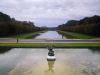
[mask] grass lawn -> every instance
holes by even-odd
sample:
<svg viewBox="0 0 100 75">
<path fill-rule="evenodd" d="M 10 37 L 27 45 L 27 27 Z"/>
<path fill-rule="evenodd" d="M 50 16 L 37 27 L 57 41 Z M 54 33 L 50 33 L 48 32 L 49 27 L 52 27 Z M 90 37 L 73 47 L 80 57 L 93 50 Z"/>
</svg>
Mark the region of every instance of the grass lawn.
<svg viewBox="0 0 100 75">
<path fill-rule="evenodd" d="M 11 36 L 8 37 L 10 38 L 25 38 L 36 35 L 42 32 L 45 32 L 43 31 L 37 31 L 39 32 L 34 32 L 22 34 Z"/>
<path fill-rule="evenodd" d="M 46 47 L 46 44 L 51 45 L 51 43 L 0 43 L 0 47 Z M 57 47 L 63 48 L 68 47 L 100 47 L 100 43 L 54 43 L 54 46 Z"/>
<path fill-rule="evenodd" d="M 58 32 L 64 33 L 72 36 L 78 38 L 83 39 L 87 39 L 94 38 L 94 36 L 87 35 L 78 33 L 72 32 L 62 31 L 58 30 Z"/>
</svg>

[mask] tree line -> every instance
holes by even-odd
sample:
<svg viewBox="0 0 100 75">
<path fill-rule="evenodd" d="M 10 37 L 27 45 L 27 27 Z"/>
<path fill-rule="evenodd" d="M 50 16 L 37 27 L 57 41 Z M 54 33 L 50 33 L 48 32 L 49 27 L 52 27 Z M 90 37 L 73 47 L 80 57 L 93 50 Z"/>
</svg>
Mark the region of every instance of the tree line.
<svg viewBox="0 0 100 75">
<path fill-rule="evenodd" d="M 85 17 L 84 19 L 78 20 L 70 20 L 66 23 L 58 26 L 57 29 L 60 30 L 67 31 L 80 33 L 85 34 L 96 36 L 100 36 L 100 16 L 94 15 L 96 16 L 90 17 Z"/>
<path fill-rule="evenodd" d="M 47 28 L 39 27 L 35 26 L 33 22 L 27 21 L 19 21 L 14 19 L 16 18 L 10 18 L 10 16 L 1 12 L 0 13 L 0 37 L 12 35 L 20 34 L 25 33 L 39 31 L 44 30 Z"/>
</svg>

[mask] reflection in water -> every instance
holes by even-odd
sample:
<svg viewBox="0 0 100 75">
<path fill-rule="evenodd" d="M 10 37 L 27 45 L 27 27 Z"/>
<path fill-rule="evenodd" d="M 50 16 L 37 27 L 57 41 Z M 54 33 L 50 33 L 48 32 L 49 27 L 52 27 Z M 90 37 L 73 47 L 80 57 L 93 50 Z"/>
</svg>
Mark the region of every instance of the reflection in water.
<svg viewBox="0 0 100 75">
<path fill-rule="evenodd" d="M 62 35 L 63 37 L 64 38 L 71 39 L 75 39 L 77 38 L 70 35 L 64 34 L 66 33 L 62 33 L 58 31 L 57 31 L 59 35 Z"/>
<path fill-rule="evenodd" d="M 38 39 L 40 38 L 44 38 L 42 39 L 47 38 L 62 38 L 61 34 L 60 36 L 56 31 L 48 31 L 44 33 L 43 33 L 40 35 L 35 37 L 35 39 L 39 38 Z M 52 35 L 52 36 L 51 37 L 51 35 Z"/>
<path fill-rule="evenodd" d="M 44 71 L 47 72 L 52 71 L 50 72 L 54 73 L 54 70 L 53 69 L 55 61 L 48 61 L 47 59 L 48 63 L 48 68 L 49 66 L 48 70 Z"/>
<path fill-rule="evenodd" d="M 25 38 L 27 39 L 31 39 L 32 38 L 33 39 L 42 34 L 46 32 L 45 31 L 40 33 L 39 33 L 32 36 Z"/>
<path fill-rule="evenodd" d="M 90 48 L 89 50 L 94 53 L 99 53 L 100 55 L 100 48 Z"/>
<path fill-rule="evenodd" d="M 1 47 L 0 48 L 0 54 L 3 54 L 11 50 L 13 48 Z"/>
<path fill-rule="evenodd" d="M 81 48 L 72 48 L 60 49 L 62 48 L 56 49 L 55 47 L 55 52 L 57 60 L 55 61 L 45 61 L 47 60 L 46 55 L 47 57 L 47 51 L 48 53 L 47 49 L 41 48 L 42 49 L 38 48 L 12 48 L 14 49 L 10 49 L 12 50 L 8 52 L 3 54 L 0 54 L 0 75 L 53 75 L 51 74 L 56 75 L 100 75 L 100 54 L 95 50 L 100 50 L 100 49 L 97 49 L 93 50 L 95 49 Z M 95 52 L 92 51 L 94 50 Z"/>
<path fill-rule="evenodd" d="M 62 39 L 62 35 L 64 39 L 72 39 L 77 38 L 72 36 L 59 32 L 60 31 L 55 31 L 49 30 L 51 31 L 47 31 L 36 35 L 34 35 L 30 37 L 27 38 L 32 39 L 30 38 L 35 39 L 44 38 L 42 39 L 47 38 L 57 38 Z M 51 35 L 52 35 L 52 36 L 51 37 Z"/>
</svg>

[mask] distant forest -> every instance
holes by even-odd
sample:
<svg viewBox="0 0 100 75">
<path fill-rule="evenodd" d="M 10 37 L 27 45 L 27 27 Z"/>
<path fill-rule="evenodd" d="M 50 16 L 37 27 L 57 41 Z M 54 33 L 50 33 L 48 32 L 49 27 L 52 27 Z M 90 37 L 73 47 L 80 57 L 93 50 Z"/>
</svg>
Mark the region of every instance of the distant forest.
<svg viewBox="0 0 100 75">
<path fill-rule="evenodd" d="M 78 20 L 70 20 L 66 23 L 58 26 L 57 28 L 60 30 L 67 31 L 80 33 L 85 34 L 96 36 L 100 36 L 100 16 L 94 15 L 96 16 L 90 17 L 85 17 L 84 19 Z"/>
<path fill-rule="evenodd" d="M 6 36 L 19 34 L 31 32 L 40 31 L 46 29 L 44 28 L 43 28 L 35 26 L 33 22 L 27 21 L 19 21 L 14 18 L 10 18 L 10 16 L 1 12 L 0 13 L 0 37 Z"/>
</svg>

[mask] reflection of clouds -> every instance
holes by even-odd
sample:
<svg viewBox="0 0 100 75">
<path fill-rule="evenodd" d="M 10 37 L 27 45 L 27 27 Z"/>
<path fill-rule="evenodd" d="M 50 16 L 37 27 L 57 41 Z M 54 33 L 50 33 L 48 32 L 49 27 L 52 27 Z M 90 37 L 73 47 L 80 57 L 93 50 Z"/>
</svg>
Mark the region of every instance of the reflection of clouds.
<svg viewBox="0 0 100 75">
<path fill-rule="evenodd" d="M 23 73 L 28 73 L 28 75 L 32 73 L 35 73 L 34 72 L 32 72 L 32 68 L 33 70 L 34 71 L 34 67 L 36 71 L 37 69 L 35 68 L 39 67 L 40 68 L 41 63 L 40 62 L 46 59 L 45 58 L 47 52 L 43 49 L 33 49 L 29 48 L 31 49 L 27 48 L 26 47 L 26 51 L 25 49 L 22 51 L 25 51 L 24 54 L 27 53 L 28 54 L 23 57 L 25 57 L 22 61 L 18 63 L 14 69 L 9 72 L 9 75 L 27 75 Z M 22 55 L 23 55 L 23 54 L 19 54 Z M 42 56 L 40 55 L 43 54 Z M 20 56 L 19 59 L 21 58 Z M 16 51 L 18 51 L 17 49 Z M 39 65 L 39 63 L 40 63 L 40 64 Z M 37 67 L 37 65 L 38 65 L 38 66 Z M 39 70 L 39 69 L 38 68 L 38 70 Z M 35 74 L 35 75 L 36 75 L 37 74 Z"/>
<path fill-rule="evenodd" d="M 48 68 L 49 66 L 48 70 L 44 71 L 47 72 L 52 71 L 50 72 L 54 73 L 54 70 L 53 69 L 55 61 L 48 61 Z"/>
<path fill-rule="evenodd" d="M 59 48 L 60 49 L 55 49 L 56 56 L 57 58 L 56 62 L 54 61 L 46 61 L 46 58 L 48 50 L 46 49 L 36 49 L 26 48 L 28 49 L 23 48 L 19 48 L 17 49 L 17 47 L 14 51 L 12 50 L 10 54 L 11 56 L 11 54 L 14 56 L 11 58 L 8 57 L 10 61 L 13 58 L 15 58 L 16 60 L 15 56 L 13 55 L 17 54 L 18 58 L 17 59 L 20 60 L 22 59 L 22 61 L 19 62 L 14 69 L 9 72 L 9 75 L 53 75 L 51 74 L 56 75 L 73 75 L 73 74 L 77 75 L 81 74 L 80 75 L 86 74 L 91 75 L 100 75 L 100 54 L 94 53 L 96 54 L 94 54 L 86 48 L 84 49 L 80 48 L 82 49 L 74 48 L 61 49 Z M 0 65 L 1 63 L 0 68 L 1 68 L 2 63 L 7 63 L 9 61 L 5 61 L 1 62 L 3 61 L 0 59 L 1 60 Z M 7 54 L 6 58 L 4 60 L 7 58 L 8 54 Z M 0 75 L 4 75 L 5 74 L 0 74 Z M 11 64 L 13 63 L 9 64 L 10 67 Z M 20 49 L 22 50 L 17 50 L 19 49 Z M 7 67 L 8 67 L 8 66 L 4 66 Z M 23 55 L 23 59 L 22 58 Z M 14 60 L 13 62 L 15 62 Z M 3 69 L 5 69 L 4 67 Z M 0 57 L 1 58 L 1 55 Z"/>
</svg>

